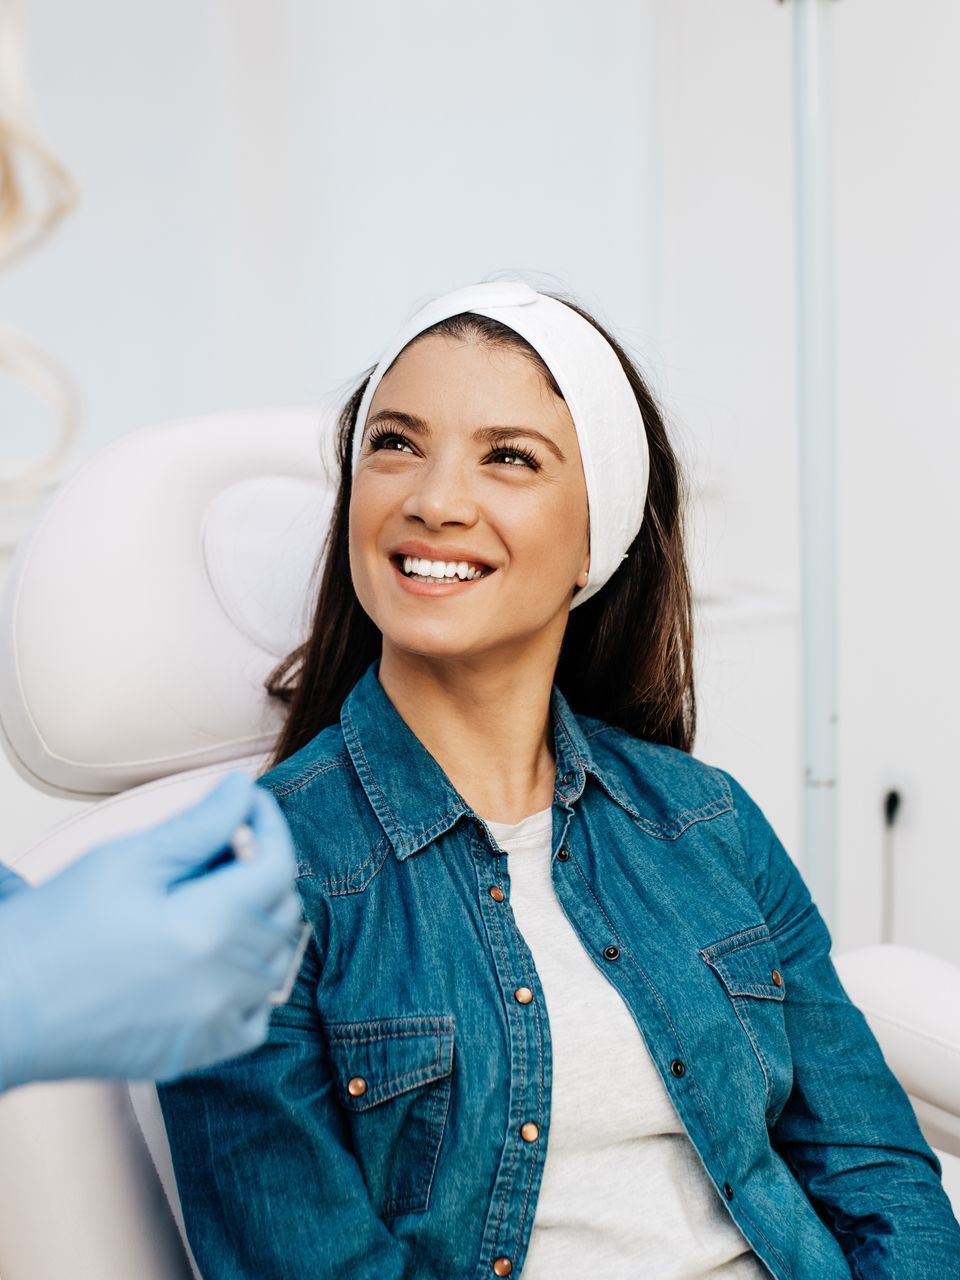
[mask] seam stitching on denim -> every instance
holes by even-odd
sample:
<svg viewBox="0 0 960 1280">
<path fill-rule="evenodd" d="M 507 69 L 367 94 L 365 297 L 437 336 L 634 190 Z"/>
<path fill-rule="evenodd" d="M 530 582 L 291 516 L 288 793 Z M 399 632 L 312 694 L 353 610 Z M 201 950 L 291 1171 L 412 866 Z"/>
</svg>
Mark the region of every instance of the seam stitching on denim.
<svg viewBox="0 0 960 1280">
<path fill-rule="evenodd" d="M 341 885 L 346 886 L 348 890 L 357 892 L 366 887 L 373 875 L 367 878 L 362 885 L 354 883 L 359 877 L 365 867 L 376 859 L 378 853 L 387 841 L 387 835 L 381 831 L 381 835 L 370 855 L 357 867 L 346 876 L 327 880 L 319 881 L 321 887 L 333 890 L 337 886 Z M 382 864 L 382 858 L 377 868 Z"/>
<path fill-rule="evenodd" d="M 283 784 L 259 783 L 276 794 L 278 798 L 282 798 L 300 789 L 315 778 L 332 769 L 349 762 L 349 756 L 345 753 L 339 753 L 335 756 L 327 756 L 309 766 L 303 771 Z"/>
</svg>

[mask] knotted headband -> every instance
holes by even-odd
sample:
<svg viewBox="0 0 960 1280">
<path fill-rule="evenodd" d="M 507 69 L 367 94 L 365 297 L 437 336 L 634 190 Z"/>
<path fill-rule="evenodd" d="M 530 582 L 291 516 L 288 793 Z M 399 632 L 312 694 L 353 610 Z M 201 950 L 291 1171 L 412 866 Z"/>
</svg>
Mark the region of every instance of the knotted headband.
<svg viewBox="0 0 960 1280">
<path fill-rule="evenodd" d="M 444 319 L 466 312 L 493 318 L 520 335 L 538 352 L 560 387 L 577 432 L 587 491 L 590 535 L 590 566 L 587 584 L 573 595 L 571 609 L 589 599 L 609 580 L 629 551 L 642 523 L 649 474 L 649 454 L 643 420 L 637 399 L 614 350 L 600 332 L 575 310 L 517 280 L 478 284 L 452 291 L 425 304 L 403 325 L 382 354 L 362 397 L 353 439 L 352 467 L 355 472 L 368 413 L 377 385 L 399 354 L 417 335 Z"/>
</svg>

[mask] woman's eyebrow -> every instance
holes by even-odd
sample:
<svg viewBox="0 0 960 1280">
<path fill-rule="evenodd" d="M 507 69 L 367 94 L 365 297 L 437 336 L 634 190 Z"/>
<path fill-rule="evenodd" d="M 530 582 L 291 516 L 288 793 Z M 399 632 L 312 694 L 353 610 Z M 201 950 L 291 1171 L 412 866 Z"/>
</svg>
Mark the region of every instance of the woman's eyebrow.
<svg viewBox="0 0 960 1280">
<path fill-rule="evenodd" d="M 546 435 L 532 428 L 521 426 L 487 426 L 475 430 L 473 434 L 476 440 L 483 442 L 521 436 L 531 437 L 540 441 L 551 450 L 561 463 L 566 461 L 565 456 L 556 443 Z M 388 409 L 382 409 L 368 419 L 366 425 L 367 429 L 379 422 L 386 420 L 394 421 L 427 438 L 433 433 L 427 421 L 410 413 Z"/>
</svg>

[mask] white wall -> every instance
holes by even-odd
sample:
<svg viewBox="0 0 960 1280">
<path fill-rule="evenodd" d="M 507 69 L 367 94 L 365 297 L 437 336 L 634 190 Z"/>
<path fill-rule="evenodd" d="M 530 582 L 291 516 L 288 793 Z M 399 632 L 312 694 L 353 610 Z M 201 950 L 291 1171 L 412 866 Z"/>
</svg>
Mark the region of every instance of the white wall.
<svg viewBox="0 0 960 1280">
<path fill-rule="evenodd" d="M 553 274 L 643 345 L 657 329 L 653 73 L 652 7 L 605 0 L 587 10 L 572 1 L 519 6 L 500 0 L 476 10 L 442 3 L 318 5 L 309 0 L 178 0 L 145 10 L 114 0 L 91 0 L 81 8 L 61 0 L 29 0 L 32 79 L 44 133 L 84 188 L 84 203 L 46 248 L 4 279 L 5 311 L 81 373 L 87 402 L 86 449 L 144 422 L 195 411 L 269 403 L 310 403 L 372 364 L 394 325 L 422 297 L 497 269 L 531 269 Z M 619 137 L 624 161 L 611 163 L 610 137 Z"/>
<path fill-rule="evenodd" d="M 955 372 L 960 339 L 957 299 L 960 288 L 960 168 L 955 161 L 960 95 L 955 53 L 960 44 L 960 9 L 945 0 L 921 0 L 910 5 L 863 0 L 834 6 L 836 27 L 839 286 L 841 538 L 841 833 L 849 855 L 841 866 L 841 889 L 849 906 L 850 943 L 871 938 L 877 912 L 882 840 L 879 797 L 891 785 L 903 792 L 902 826 L 895 843 L 895 933 L 897 940 L 960 960 L 960 836 L 949 818 L 957 785 L 960 676 L 954 656 L 960 617 L 960 587 L 954 559 L 960 540 L 956 477 L 960 471 L 960 393 Z"/>
<path fill-rule="evenodd" d="M 833 29 L 837 262 L 840 642 L 838 911 L 833 934 L 839 949 L 880 940 L 884 793 L 894 787 L 903 795 L 901 818 L 893 840 L 894 939 L 960 961 L 960 839 L 940 817 L 955 788 L 960 680 L 950 649 L 960 618 L 960 592 L 952 562 L 960 527 L 954 480 L 960 466 L 960 391 L 953 373 L 960 327 L 955 299 L 960 281 L 960 170 L 952 161 L 960 102 L 954 54 L 960 40 L 960 10 L 943 0 L 901 5 L 892 0 L 848 0 L 827 6 Z M 770 587 L 788 606 L 798 604 L 796 478 L 791 91 L 791 7 L 750 1 L 664 0 L 658 5 L 659 133 L 662 159 L 662 333 L 668 402 L 684 415 L 724 496 L 707 527 L 715 577 L 741 577 Z M 742 664 L 731 667 L 747 700 L 774 698 L 784 717 L 769 757 L 764 742 L 743 734 L 757 707 L 729 726 L 716 751 L 743 753 L 747 780 L 761 801 L 778 796 L 771 773 L 783 770 L 798 729 L 783 695 L 798 683 L 796 628 L 784 633 L 780 662 L 770 656 L 746 676 L 754 655 L 741 634 Z M 790 848 L 800 827 L 776 822 Z"/>
<path fill-rule="evenodd" d="M 679 438 L 691 440 L 690 454 L 703 489 L 696 502 L 693 558 L 701 593 L 719 601 L 701 617 L 699 692 L 704 713 L 695 753 L 733 773 L 756 798 L 802 870 L 800 827 L 798 553 L 795 402 L 791 54 L 789 8 L 747 0 L 658 0 L 655 11 L 659 236 L 656 245 L 662 303 L 657 338 L 662 368 L 661 395 Z M 740 601 L 733 611 L 720 601 Z"/>
<path fill-rule="evenodd" d="M 426 295 L 496 270 L 519 268 L 572 291 L 625 337 L 663 401 L 697 486 L 693 553 L 700 593 L 754 599 L 748 618 L 706 605 L 700 657 L 702 714 L 696 753 L 733 771 L 756 797 L 799 862 L 797 551 L 790 6 L 763 0 L 622 0 L 457 6 L 441 3 L 318 5 L 302 0 L 177 0 L 148 10 L 109 0 L 31 0 L 30 65 L 44 133 L 83 186 L 84 204 L 44 250 L 2 281 L 2 315 L 54 349 L 81 380 L 86 405 L 85 454 L 133 426 L 211 408 L 316 402 L 338 392 L 369 363 L 397 321 Z M 948 163 L 960 92 L 949 66 L 960 18 L 948 0 L 847 0 L 829 6 L 835 32 L 841 522 L 840 897 L 833 933 L 838 949 L 879 938 L 880 799 L 890 784 L 904 791 L 903 823 L 897 839 L 897 938 L 959 960 L 957 838 L 940 830 L 941 796 L 950 794 L 958 679 L 946 654 L 959 609 L 947 558 L 957 541 L 956 507 L 948 488 L 957 459 L 957 388 L 948 377 L 956 332 L 958 169 Z M 4 443 L 25 448 L 27 421 L 0 388 Z M 16 784 L 2 780 L 5 813 L 27 811 Z"/>
</svg>

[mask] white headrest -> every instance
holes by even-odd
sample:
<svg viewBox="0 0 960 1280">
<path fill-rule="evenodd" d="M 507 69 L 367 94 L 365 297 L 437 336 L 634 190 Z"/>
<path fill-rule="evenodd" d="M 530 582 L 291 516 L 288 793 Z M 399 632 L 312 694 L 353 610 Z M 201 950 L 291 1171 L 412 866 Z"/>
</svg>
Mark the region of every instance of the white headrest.
<svg viewBox="0 0 960 1280">
<path fill-rule="evenodd" d="M 335 408 L 226 413 L 165 423 L 129 433 L 88 460 L 58 491 L 16 551 L 0 606 L 0 727 L 7 752 L 18 771 L 40 790 L 76 797 L 109 795 L 187 769 L 269 751 L 282 723 L 284 707 L 268 697 L 262 683 L 279 660 L 306 638 L 317 579 L 314 575 L 335 500 Z"/>
</svg>

